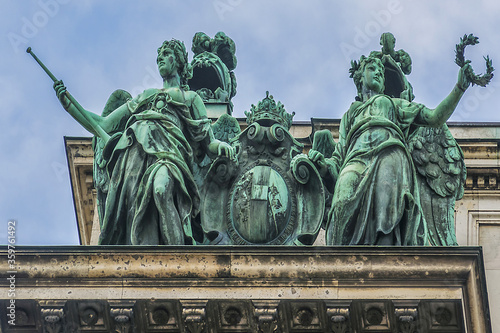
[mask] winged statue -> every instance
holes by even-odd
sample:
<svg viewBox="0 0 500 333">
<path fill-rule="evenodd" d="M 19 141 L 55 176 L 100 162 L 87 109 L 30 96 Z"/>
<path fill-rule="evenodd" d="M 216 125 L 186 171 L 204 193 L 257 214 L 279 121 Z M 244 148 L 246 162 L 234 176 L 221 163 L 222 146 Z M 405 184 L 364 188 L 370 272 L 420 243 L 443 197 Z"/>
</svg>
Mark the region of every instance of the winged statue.
<svg viewBox="0 0 500 333">
<path fill-rule="evenodd" d="M 192 76 L 192 68 L 183 42 L 174 39 L 164 42 L 157 50 L 157 61 L 159 73 L 163 80 L 163 88 L 150 88 L 133 98 L 127 92 L 120 90 L 113 93 L 106 104 L 102 115 L 98 115 L 83 108 L 67 91 L 63 83 L 54 78 L 56 94 L 65 110 L 83 126 L 96 136 L 93 143 L 95 154 L 95 184 L 98 194 L 98 212 L 101 230 L 98 244 L 107 245 L 191 245 L 203 243 L 204 239 L 199 220 L 199 191 L 193 172 L 192 164 L 200 162 L 205 155 L 213 159 L 223 155 L 235 163 L 234 149 L 230 145 L 215 138 L 205 106 L 200 96 L 189 89 L 188 81 Z"/>
<path fill-rule="evenodd" d="M 94 184 L 97 194 L 97 212 L 99 216 L 99 221 L 103 221 L 104 213 L 104 209 L 110 178 L 106 166 L 107 162 L 107 158 L 105 157 L 104 150 L 106 142 L 98 136 L 94 136 L 92 140 L 92 147 L 94 152 L 93 169 L 93 178 Z M 112 111 L 125 104 L 128 100 L 132 98 L 131 94 L 124 90 L 119 89 L 113 92 L 108 99 L 101 115 L 103 117 L 108 116 Z M 123 132 L 126 126 L 125 122 L 121 121 L 111 134 Z"/>
<path fill-rule="evenodd" d="M 342 118 L 339 131 L 339 141 L 333 146 L 320 134 L 321 143 L 316 144 L 316 137 L 309 155 L 333 190 L 331 205 L 326 224 L 326 244 L 334 245 L 457 245 L 454 229 L 454 201 L 461 198 L 466 175 L 464 158 L 459 146 L 451 134 L 445 122 L 452 114 L 461 98 L 471 83 L 484 86 L 491 78 L 493 69 L 490 58 L 485 58 L 488 72 L 483 76 L 475 75 L 469 61 L 464 61 L 463 54 L 464 47 L 478 42 L 475 37 L 466 35 L 457 46 L 457 63 L 460 67 L 457 83 L 450 93 L 434 110 L 413 101 L 413 88 L 404 75 L 411 73 L 411 58 L 404 50 L 394 51 L 395 39 L 391 33 L 384 33 L 381 38 L 382 52 L 374 51 L 368 57 L 362 56 L 359 61 L 352 61 L 350 72 L 358 92 L 356 100 Z M 324 155 L 334 147 L 333 155 Z"/>
</svg>

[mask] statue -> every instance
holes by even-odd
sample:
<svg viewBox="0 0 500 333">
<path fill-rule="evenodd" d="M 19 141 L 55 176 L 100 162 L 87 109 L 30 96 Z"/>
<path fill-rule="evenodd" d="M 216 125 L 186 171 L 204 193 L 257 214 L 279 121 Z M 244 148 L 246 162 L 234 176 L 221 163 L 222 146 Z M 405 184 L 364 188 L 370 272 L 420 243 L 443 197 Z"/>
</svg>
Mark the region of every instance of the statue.
<svg viewBox="0 0 500 333">
<path fill-rule="evenodd" d="M 433 182 L 432 190 L 436 193 L 443 188 L 447 189 L 440 194 L 459 196 L 459 188 L 464 178 L 458 145 L 450 140 L 445 123 L 455 109 L 459 101 L 470 84 L 476 82 L 469 61 L 461 61 L 457 83 L 448 96 L 434 110 L 412 101 L 413 95 L 411 86 L 403 75 L 411 70 L 411 60 L 405 51 L 394 52 L 394 39 L 392 34 L 384 34 L 381 40 L 382 52 L 374 52 L 368 57 L 362 56 L 359 62 L 353 61 L 350 72 L 358 91 L 356 100 L 342 118 L 339 131 L 339 139 L 331 156 L 326 159 L 321 150 L 313 149 L 309 152 L 309 158 L 315 163 L 333 192 L 333 197 L 326 227 L 326 244 L 331 245 L 428 245 L 429 222 L 436 232 L 430 232 L 433 245 L 455 245 L 457 240 L 450 236 L 449 226 L 435 226 L 433 221 L 427 221 L 422 211 L 423 202 L 419 188 Z M 441 130 L 431 132 L 435 141 L 439 136 L 442 155 L 432 154 L 433 162 L 443 169 L 438 172 L 435 165 L 430 165 L 424 160 L 430 156 L 420 151 L 426 138 L 432 135 L 423 133 L 420 129 L 437 128 Z M 448 214 L 454 209 L 446 203 L 444 209 L 435 212 Z M 493 70 L 487 58 L 488 76 Z M 419 182 L 416 167 L 424 180 Z M 441 244 L 436 233 L 443 235 Z M 432 145 L 426 145 L 427 149 L 433 150 Z"/>
<path fill-rule="evenodd" d="M 325 196 L 321 178 L 315 167 L 302 152 L 303 145 L 294 139 L 289 132 L 294 114 L 287 113 L 282 102 L 277 102 L 267 92 L 266 97 L 250 110 L 246 112 L 248 127 L 230 141 L 238 155 L 238 164 L 232 163 L 225 157 L 218 158 L 211 165 L 201 191 L 202 205 L 202 227 L 213 245 L 312 245 L 316 239 L 320 229 L 325 207 L 324 200 Z M 232 127 L 228 123 L 225 130 Z"/>
<path fill-rule="evenodd" d="M 125 91 L 116 91 L 110 98 L 101 117 L 84 109 L 67 93 L 62 81 L 55 81 L 54 88 L 63 107 L 83 126 L 96 136 L 94 143 L 96 154 L 96 185 L 98 192 L 101 227 L 100 244 L 130 244 L 134 245 L 181 244 L 195 244 L 203 241 L 203 234 L 197 216 L 199 212 L 199 192 L 192 173 L 193 162 L 202 160 L 207 154 L 212 158 L 225 155 L 230 161 L 235 158 L 233 148 L 228 144 L 215 139 L 202 99 L 194 92 L 188 90 L 187 81 L 192 76 L 192 66 L 188 63 L 186 49 L 182 42 L 173 39 L 164 42 L 158 50 L 157 61 L 159 72 L 163 79 L 163 89 L 148 89 L 133 99 Z"/>
<path fill-rule="evenodd" d="M 447 246 L 458 245 L 455 233 L 454 212 L 455 201 L 461 199 L 464 193 L 464 185 L 466 177 L 466 168 L 462 150 L 450 132 L 445 123 L 440 127 L 418 127 L 408 139 L 408 146 L 416 169 L 419 186 L 421 206 L 425 219 L 428 233 L 429 243 L 436 246 Z M 470 65 L 464 69 L 467 79 L 474 85 L 485 86 L 492 80 L 494 68 L 490 59 L 486 56 L 486 73 L 482 75 L 475 75 Z M 471 61 L 465 60 L 464 53 L 466 45 L 476 45 L 479 39 L 471 34 L 464 36 L 456 46 L 456 57 L 455 61 L 461 68 Z"/>
<path fill-rule="evenodd" d="M 395 51 L 395 37 L 390 33 L 383 33 L 380 42 L 382 49 L 351 63 L 350 73 L 358 92 L 356 100 L 342 118 L 337 144 L 329 132 L 315 132 L 313 146 L 308 156 L 301 154 L 303 146 L 289 134 L 292 116 L 269 95 L 246 113 L 248 126 L 242 133 L 237 120 L 231 116 L 232 108 L 231 98 L 236 94 L 236 80 L 232 70 L 236 67 L 235 43 L 221 31 L 213 39 L 200 31 L 193 38 L 194 59 L 189 65 L 184 44 L 176 40 L 165 41 L 158 51 L 157 64 L 164 83 L 163 89 L 149 89 L 133 99 L 127 91 L 117 90 L 110 96 L 101 117 L 84 109 L 28 48 L 29 52 L 52 79 L 56 93 L 63 107 L 83 126 L 94 134 L 94 176 L 101 227 L 100 244 L 195 244 L 208 241 L 212 244 L 283 244 L 312 245 L 323 220 L 326 226 L 326 244 L 334 245 L 457 245 L 453 221 L 454 202 L 462 196 L 466 170 L 462 152 L 445 124 L 470 84 L 487 85 L 493 76 L 493 65 L 486 56 L 486 75 L 475 75 L 470 63 L 464 56 L 465 46 L 479 43 L 477 37 L 465 35 L 456 47 L 456 62 L 460 67 L 457 83 L 449 95 L 433 110 L 414 102 L 413 88 L 404 75 L 411 72 L 411 57 L 403 50 Z M 213 126 L 207 118 L 206 108 L 222 115 Z M 240 163 L 234 163 L 237 154 Z"/>
</svg>

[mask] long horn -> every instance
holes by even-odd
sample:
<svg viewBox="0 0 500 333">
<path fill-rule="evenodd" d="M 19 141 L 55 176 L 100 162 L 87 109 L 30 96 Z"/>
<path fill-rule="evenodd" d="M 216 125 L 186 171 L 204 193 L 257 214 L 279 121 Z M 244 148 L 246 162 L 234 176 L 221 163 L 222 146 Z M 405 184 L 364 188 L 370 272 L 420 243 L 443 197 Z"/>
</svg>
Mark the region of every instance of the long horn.
<svg viewBox="0 0 500 333">
<path fill-rule="evenodd" d="M 67 97 L 98 135 L 102 139 L 106 142 L 108 142 L 110 138 L 109 134 L 107 134 L 98 123 L 86 113 L 86 111 L 67 90 L 65 93 Z M 32 51 L 31 47 L 28 47 L 26 52 L 30 54 L 54 82 L 57 82 L 58 80 L 51 72 L 38 58 Z"/>
</svg>

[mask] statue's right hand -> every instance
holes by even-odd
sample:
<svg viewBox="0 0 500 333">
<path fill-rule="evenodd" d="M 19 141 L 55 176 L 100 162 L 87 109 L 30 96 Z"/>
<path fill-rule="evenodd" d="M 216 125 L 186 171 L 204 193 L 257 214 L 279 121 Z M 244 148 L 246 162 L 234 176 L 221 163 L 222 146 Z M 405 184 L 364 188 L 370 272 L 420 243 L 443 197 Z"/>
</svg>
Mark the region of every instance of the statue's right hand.
<svg viewBox="0 0 500 333">
<path fill-rule="evenodd" d="M 471 60 L 467 60 L 464 66 L 460 68 L 458 75 L 457 86 L 462 92 L 465 92 L 470 85 L 472 81 L 471 82 L 471 77 L 474 77 L 474 73 L 472 68 L 470 64 Z"/>
<path fill-rule="evenodd" d="M 66 94 L 66 88 L 62 80 L 60 80 L 55 82 L 53 86 L 55 91 L 56 91 L 56 95 L 58 98 L 63 107 L 67 110 L 69 107 L 71 103 Z"/>
</svg>

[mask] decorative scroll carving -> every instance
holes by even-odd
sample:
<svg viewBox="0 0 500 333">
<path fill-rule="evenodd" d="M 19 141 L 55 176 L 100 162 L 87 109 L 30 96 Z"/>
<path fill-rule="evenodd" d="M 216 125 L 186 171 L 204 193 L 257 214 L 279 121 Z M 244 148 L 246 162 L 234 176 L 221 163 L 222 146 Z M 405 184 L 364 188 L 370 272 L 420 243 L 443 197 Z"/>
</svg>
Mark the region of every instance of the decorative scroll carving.
<svg viewBox="0 0 500 333">
<path fill-rule="evenodd" d="M 110 315 L 114 322 L 114 330 L 118 333 L 127 333 L 132 332 L 131 328 L 133 327 L 133 308 L 110 308 Z"/>
<path fill-rule="evenodd" d="M 43 326 L 44 332 L 51 333 L 63 333 L 63 324 L 64 310 L 61 308 L 41 308 L 41 314 L 43 321 Z"/>
<path fill-rule="evenodd" d="M 330 321 L 330 326 L 331 332 L 336 333 L 350 333 L 351 328 L 349 314 L 349 308 L 345 307 L 327 307 L 327 316 Z"/>
<path fill-rule="evenodd" d="M 184 321 L 186 327 L 189 333 L 200 333 L 205 331 L 206 323 L 205 321 L 206 317 L 206 301 L 202 302 L 193 302 L 183 303 L 183 307 L 182 314 Z"/>
<path fill-rule="evenodd" d="M 259 332 L 264 333 L 270 333 L 277 332 L 278 326 L 278 321 L 277 317 L 278 313 L 278 306 L 279 302 L 259 301 L 254 301 L 253 303 L 255 307 L 255 316 L 257 320 L 257 324 L 258 326 Z"/>
<path fill-rule="evenodd" d="M 396 308 L 395 313 L 397 318 L 397 322 L 398 330 L 402 333 L 415 333 L 417 328 L 416 321 L 418 312 L 417 308 Z"/>
</svg>

